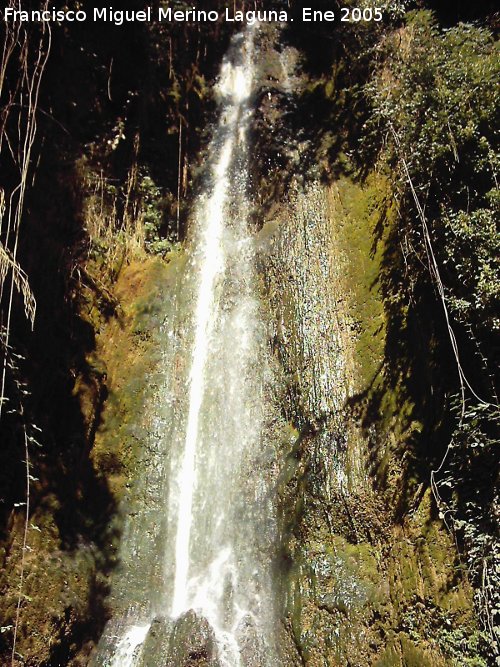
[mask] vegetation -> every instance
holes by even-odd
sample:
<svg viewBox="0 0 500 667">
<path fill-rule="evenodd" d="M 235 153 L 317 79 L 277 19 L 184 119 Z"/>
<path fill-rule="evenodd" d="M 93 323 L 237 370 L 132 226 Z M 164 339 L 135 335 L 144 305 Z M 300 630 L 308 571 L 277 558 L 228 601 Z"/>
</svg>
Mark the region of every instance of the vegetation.
<svg viewBox="0 0 500 667">
<path fill-rule="evenodd" d="M 364 193 L 376 179 L 389 180 L 388 198 L 367 208 L 378 219 L 372 238 L 372 258 L 383 257 L 372 286 L 381 288 L 385 320 L 375 335 L 385 344 L 381 367 L 370 377 L 355 403 L 372 444 L 376 485 L 383 491 L 399 522 L 409 519 L 423 489 L 432 488 L 435 513 L 453 534 L 476 591 L 476 601 L 489 649 L 482 645 L 470 651 L 482 653 L 486 661 L 498 655 L 498 436 L 498 260 L 498 45 L 489 26 L 494 26 L 493 6 L 454 8 L 435 5 L 438 11 L 406 11 L 410 3 L 399 3 L 381 25 L 324 36 L 325 49 L 316 49 L 318 37 L 291 26 L 288 32 L 290 42 L 301 49 L 306 82 L 292 117 L 309 149 L 302 163 L 306 169 L 320 165 L 324 180 L 337 180 L 339 173 L 362 186 L 354 204 L 344 198 L 357 217 L 353 239 L 370 231 L 360 229 Z M 359 295 L 362 313 L 373 300 L 368 293 Z M 356 285 L 356 264 L 352 266 L 349 286 Z M 369 329 L 362 315 L 360 342 Z"/>
<path fill-rule="evenodd" d="M 142 329 L 152 329 L 157 294 L 163 275 L 149 255 L 172 257 L 184 232 L 188 190 L 192 187 L 192 175 L 213 111 L 210 90 L 229 36 L 218 26 L 128 24 L 123 26 L 63 24 L 15 26 L 2 22 L 0 29 L 4 47 L 0 72 L 0 355 L 2 388 L 0 436 L 0 550 L 2 603 L 0 607 L 0 663 L 5 664 L 65 664 L 89 651 L 107 617 L 108 576 L 116 563 L 116 546 L 119 533 L 118 507 L 133 458 L 133 442 L 126 439 L 126 425 L 140 409 L 148 364 L 134 361 L 147 347 L 148 333 L 134 334 L 137 319 L 130 310 L 143 303 Z M 99 334 L 116 337 L 118 349 L 104 347 Z M 99 430 L 102 421 L 122 426 L 101 436 Z M 123 10 L 143 5 L 132 0 L 123 4 Z M 128 370 L 128 383 L 114 368 Z M 130 279 L 131 264 L 137 279 Z"/>
<path fill-rule="evenodd" d="M 498 125 L 500 59 L 498 47 L 489 30 L 462 23 L 442 33 L 431 12 L 424 11 L 407 14 L 404 27 L 386 37 L 381 46 L 380 62 L 372 80 L 364 87 L 371 109 L 363 139 L 365 147 L 373 151 L 373 141 L 383 141 L 379 154 L 386 168 L 396 175 L 394 186 L 399 203 L 399 223 L 393 233 L 404 249 L 404 265 L 398 273 L 388 266 L 383 284 L 393 312 L 407 304 L 420 320 L 430 310 L 446 324 L 435 338 L 434 367 L 443 368 L 437 357 L 448 358 L 448 374 L 440 381 L 443 400 L 447 406 L 451 433 L 442 433 L 448 445 L 431 476 L 439 509 L 465 548 L 470 573 L 478 589 L 478 603 L 495 652 L 498 645 L 495 612 L 499 587 L 496 505 L 497 459 L 495 451 L 500 415 L 494 377 L 496 370 L 495 348 L 498 341 L 498 298 L 500 293 L 498 217 L 498 148 L 495 129 Z M 432 294 L 441 304 L 440 314 L 431 301 Z"/>
<path fill-rule="evenodd" d="M 292 181 L 324 180 L 329 188 L 332 219 L 342 227 L 334 246 L 345 258 L 359 385 L 348 407 L 358 417 L 370 448 L 366 456 L 377 498 L 384 498 L 383 510 L 365 495 L 345 513 L 310 491 L 306 475 L 321 477 L 307 465 L 304 452 L 331 415 L 325 414 L 294 435 L 293 468 L 286 486 L 290 524 L 299 524 L 295 569 L 308 573 L 305 593 L 295 581 L 292 622 L 305 655 L 321 655 L 316 638 L 328 613 L 340 618 L 347 613 L 335 596 L 335 564 L 343 559 L 348 570 L 366 570 L 372 590 L 379 590 L 381 570 L 391 580 L 391 606 L 370 591 L 370 603 L 348 612 L 367 626 L 381 665 L 438 664 L 444 654 L 454 664 L 482 666 L 499 657 L 500 595 L 498 525 L 498 362 L 499 298 L 498 171 L 499 57 L 492 3 L 390 2 L 381 23 L 366 25 L 302 25 L 299 4 L 292 0 L 273 4 L 289 8 L 296 20 L 284 30 L 284 41 L 298 50 L 302 84 L 294 99 L 277 103 L 282 125 L 256 124 L 256 181 L 262 183 L 261 212 L 278 206 Z M 149 331 L 157 327 L 167 262 L 174 265 L 186 233 L 187 215 L 214 110 L 212 87 L 231 29 L 218 24 L 127 24 L 119 28 L 106 25 L 2 26 L 3 54 L 0 66 L 0 425 L 1 653 L 1 664 L 83 664 L 107 617 L 108 578 L 115 565 L 120 530 L 118 505 L 135 464 L 137 444 L 128 427 L 142 410 L 144 378 L 155 361 Z M 332 599 L 320 610 L 313 570 L 329 566 L 323 585 Z M 292 136 L 300 148 L 300 175 L 282 147 Z M 468 607 L 469 583 L 473 589 L 482 628 L 476 628 Z M 316 456 L 333 465 L 325 438 Z M 318 9 L 350 4 L 321 0 Z M 120 8 L 142 8 L 142 3 L 128 0 Z M 307 627 L 317 610 L 317 622 L 315 634 Z M 332 640 L 332 654 L 346 656 Z M 224 5 L 206 0 L 198 8 Z M 434 644 L 421 647 L 429 634 Z M 366 643 L 356 648 L 365 657 Z"/>
</svg>

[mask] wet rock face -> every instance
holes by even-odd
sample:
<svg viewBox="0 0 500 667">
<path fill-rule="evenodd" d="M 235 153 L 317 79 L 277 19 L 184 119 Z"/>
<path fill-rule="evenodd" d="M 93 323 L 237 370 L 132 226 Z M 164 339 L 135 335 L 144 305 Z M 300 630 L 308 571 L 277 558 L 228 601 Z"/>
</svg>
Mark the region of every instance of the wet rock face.
<svg viewBox="0 0 500 667">
<path fill-rule="evenodd" d="M 188 611 L 175 622 L 169 619 L 161 618 L 154 619 L 141 651 L 138 667 L 224 667 L 219 658 L 219 649 L 214 632 L 208 621 L 193 611 Z M 269 661 L 269 650 L 252 617 L 248 615 L 240 622 L 237 634 L 237 638 L 240 651 L 240 663 L 242 667 L 261 667 L 271 664 L 276 667 L 278 663 Z M 282 648 L 278 667 L 299 667 L 302 663 L 293 642 L 290 638 L 290 630 L 280 624 L 276 629 L 279 636 L 278 640 Z"/>
<path fill-rule="evenodd" d="M 241 652 L 241 661 L 244 667 L 261 667 L 266 664 L 266 650 L 265 645 L 256 625 L 251 616 L 247 615 L 240 623 L 238 634 L 238 641 Z"/>
<path fill-rule="evenodd" d="M 217 647 L 215 637 L 212 629 L 208 622 L 193 611 L 190 611 L 183 615 L 174 623 L 170 619 L 158 618 L 153 621 L 142 651 L 139 667 L 221 667 L 217 654 Z"/>
<path fill-rule="evenodd" d="M 172 632 L 172 620 L 163 618 L 157 618 L 152 623 L 142 649 L 141 656 L 138 667 L 149 667 L 160 666 L 165 667 L 170 664 L 168 660 L 170 636 Z"/>
<path fill-rule="evenodd" d="M 193 611 L 189 611 L 178 619 L 174 627 L 170 642 L 170 659 L 174 662 L 165 664 L 180 667 L 221 667 L 217 657 L 217 647 L 214 633 L 207 620 L 199 616 Z"/>
<path fill-rule="evenodd" d="M 240 622 L 237 634 L 237 638 L 240 651 L 240 667 L 303 667 L 303 663 L 292 638 L 292 629 L 281 622 L 273 624 L 273 634 L 276 644 L 272 646 L 267 646 L 261 631 L 253 618 L 247 614 Z"/>
</svg>

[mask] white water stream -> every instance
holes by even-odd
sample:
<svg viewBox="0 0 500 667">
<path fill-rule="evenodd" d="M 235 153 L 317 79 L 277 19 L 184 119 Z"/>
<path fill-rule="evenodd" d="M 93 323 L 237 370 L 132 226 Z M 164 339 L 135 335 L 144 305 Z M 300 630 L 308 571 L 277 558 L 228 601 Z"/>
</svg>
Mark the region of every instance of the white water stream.
<svg viewBox="0 0 500 667">
<path fill-rule="evenodd" d="M 135 527 L 129 525 L 122 541 L 122 558 L 129 566 L 123 598 L 130 607 L 123 618 L 110 621 L 92 664 L 107 667 L 140 667 L 158 664 L 178 665 L 175 630 L 166 663 L 162 649 L 148 647 L 148 634 L 155 618 L 174 628 L 191 609 L 210 629 L 217 649 L 209 664 L 222 667 L 273 664 L 271 643 L 273 621 L 270 566 L 266 545 L 274 540 L 274 524 L 266 484 L 254 476 L 262 462 L 261 434 L 264 408 L 262 398 L 264 333 L 255 283 L 253 245 L 249 230 L 248 132 L 252 114 L 251 100 L 254 76 L 254 27 L 236 37 L 223 63 L 217 88 L 220 116 L 209 150 L 204 188 L 195 205 L 191 234 L 191 257 L 181 285 L 180 319 L 188 324 L 173 324 L 167 338 L 173 350 L 176 327 L 178 353 L 189 371 L 173 379 L 175 352 L 165 354 L 165 396 L 169 396 L 180 381 L 186 387 L 173 410 L 174 400 L 166 399 L 164 412 L 155 421 L 155 452 L 149 461 L 150 471 L 140 487 L 150 500 L 142 504 Z"/>
<path fill-rule="evenodd" d="M 205 437 L 200 431 L 200 414 L 207 389 L 207 364 L 212 340 L 221 305 L 216 293 L 217 281 L 223 279 L 227 266 L 227 248 L 223 238 L 227 225 L 229 199 L 233 182 L 230 172 L 231 163 L 235 156 L 235 150 L 237 143 L 240 153 L 245 151 L 248 113 L 244 114 L 251 92 L 253 75 L 252 38 L 251 33 L 243 45 L 244 57 L 237 66 L 226 60 L 223 66 L 218 90 L 225 108 L 220 123 L 219 132 L 223 128 L 226 136 L 222 141 L 218 158 L 212 168 L 213 190 L 204 197 L 198 209 L 196 219 L 200 235 L 199 255 L 195 269 L 199 272 L 195 313 L 195 335 L 189 381 L 189 408 L 183 459 L 178 479 L 178 511 L 175 556 L 175 580 L 172 607 L 172 614 L 175 618 L 191 607 L 188 584 L 189 568 L 191 556 L 190 541 L 193 518 L 193 499 L 196 486 L 196 455 L 199 439 Z M 245 215 L 239 224 L 246 225 Z M 244 178 L 243 174 L 236 173 L 236 177 Z M 243 211 L 238 210 L 237 214 L 242 216 Z M 227 405 L 229 411 L 233 406 Z"/>
</svg>

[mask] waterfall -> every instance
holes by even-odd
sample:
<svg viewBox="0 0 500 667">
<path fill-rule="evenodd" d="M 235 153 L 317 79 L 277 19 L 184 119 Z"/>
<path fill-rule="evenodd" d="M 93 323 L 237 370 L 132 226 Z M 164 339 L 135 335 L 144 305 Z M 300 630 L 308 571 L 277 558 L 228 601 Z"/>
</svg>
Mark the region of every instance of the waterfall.
<svg viewBox="0 0 500 667">
<path fill-rule="evenodd" d="M 201 441 L 208 436 L 200 430 L 200 415 L 207 392 L 209 354 L 215 327 L 220 316 L 221 300 L 216 293 L 217 283 L 224 279 L 227 268 L 227 231 L 229 215 L 228 206 L 238 177 L 244 183 L 245 178 L 244 169 L 235 169 L 232 175 L 230 169 L 235 159 L 237 149 L 244 158 L 246 150 L 246 136 L 249 114 L 246 109 L 251 91 L 253 71 L 252 42 L 250 34 L 243 46 L 244 58 L 236 65 L 227 60 L 223 65 L 219 89 L 224 109 L 211 149 L 220 152 L 212 168 L 212 191 L 203 197 L 197 211 L 196 222 L 200 236 L 198 256 L 194 268 L 198 275 L 195 315 L 195 335 L 189 379 L 189 408 L 184 451 L 178 482 L 178 512 L 175 557 L 175 580 L 172 613 L 175 617 L 189 608 L 188 574 L 191 556 L 190 539 L 193 520 L 193 498 L 196 485 L 196 451 Z M 240 234 L 245 234 L 246 216 L 240 205 L 233 214 L 239 217 Z M 226 397 L 226 408 L 230 413 L 234 405 L 234 397 L 230 395 Z M 236 267 L 241 272 L 247 271 L 243 252 L 241 265 Z M 241 322 L 243 335 L 251 322 Z"/>
<path fill-rule="evenodd" d="M 135 522 L 130 518 L 122 540 L 121 604 L 125 611 L 110 620 L 91 664 L 109 667 L 140 667 L 157 664 L 181 665 L 181 635 L 204 636 L 207 664 L 222 667 L 274 664 L 273 621 L 269 544 L 275 539 L 273 510 L 265 480 L 258 473 L 268 466 L 262 444 L 264 409 L 265 334 L 256 284 L 254 246 L 249 228 L 249 128 L 252 116 L 255 26 L 244 33 L 236 36 L 223 62 L 217 88 L 219 120 L 209 147 L 205 178 L 193 212 L 190 239 L 190 259 L 178 285 L 177 314 L 164 324 L 167 344 L 163 360 L 163 384 L 154 401 L 162 403 L 155 414 L 147 471 L 138 485 L 138 509 Z M 185 373 L 175 379 L 176 355 L 184 359 Z M 170 398 L 179 381 L 184 387 L 175 401 Z M 181 628 L 192 623 L 187 633 Z"/>
</svg>

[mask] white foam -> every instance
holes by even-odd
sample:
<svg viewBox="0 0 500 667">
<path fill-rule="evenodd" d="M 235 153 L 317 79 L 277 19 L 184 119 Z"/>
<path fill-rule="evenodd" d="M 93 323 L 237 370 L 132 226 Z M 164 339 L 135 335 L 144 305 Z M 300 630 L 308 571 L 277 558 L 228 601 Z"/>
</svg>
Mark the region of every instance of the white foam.
<svg viewBox="0 0 500 667">
<path fill-rule="evenodd" d="M 226 269 L 226 257 L 223 239 L 228 216 L 226 208 L 231 189 L 230 169 L 236 145 L 242 142 L 245 132 L 241 112 L 251 93 L 253 76 L 251 49 L 252 34 L 250 32 L 244 47 L 247 57 L 239 64 L 235 65 L 228 61 L 223 64 L 218 90 L 224 99 L 220 125 L 230 125 L 211 174 L 213 183 L 211 193 L 203 199 L 198 209 L 196 224 L 203 230 L 199 249 L 197 291 L 194 315 L 194 339 L 189 380 L 189 407 L 183 456 L 177 481 L 177 526 L 175 544 L 175 569 L 174 588 L 171 615 L 175 618 L 193 606 L 193 601 L 189 599 L 190 540 L 193 521 L 193 500 L 197 482 L 196 457 L 200 437 L 199 428 L 200 414 L 206 390 L 206 370 L 211 339 L 220 312 L 216 288 Z"/>
<path fill-rule="evenodd" d="M 131 626 L 120 640 L 117 645 L 110 667 L 134 667 L 140 655 L 140 649 L 146 638 L 150 628 L 151 624 L 144 625 L 135 625 Z"/>
</svg>

